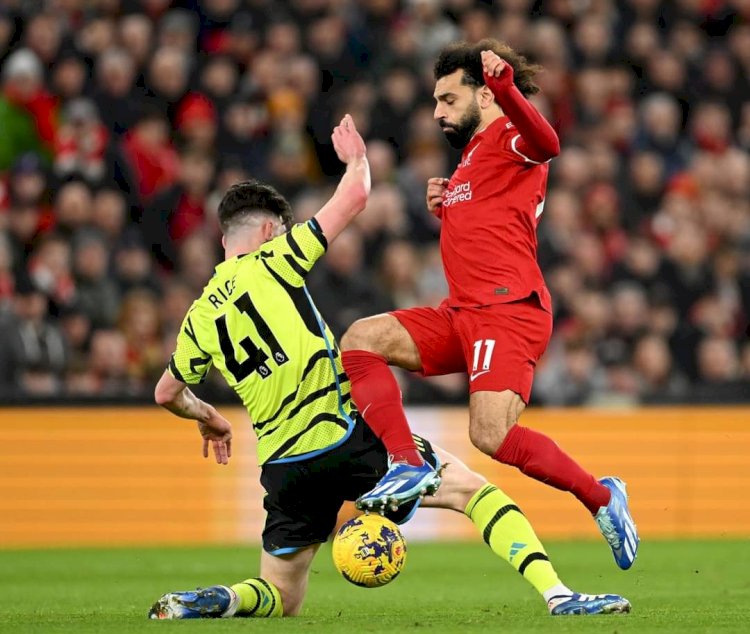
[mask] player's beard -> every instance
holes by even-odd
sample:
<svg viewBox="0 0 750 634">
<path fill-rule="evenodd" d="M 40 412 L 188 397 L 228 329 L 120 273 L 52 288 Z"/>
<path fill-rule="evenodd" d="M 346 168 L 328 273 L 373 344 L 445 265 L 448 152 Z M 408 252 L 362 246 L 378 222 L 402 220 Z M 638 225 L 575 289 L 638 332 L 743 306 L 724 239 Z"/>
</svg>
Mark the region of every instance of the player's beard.
<svg viewBox="0 0 750 634">
<path fill-rule="evenodd" d="M 481 123 L 481 114 L 480 109 L 476 101 L 472 101 L 467 110 L 455 126 L 445 123 L 441 120 L 439 124 L 452 147 L 459 149 L 464 148 L 469 142 Z"/>
</svg>

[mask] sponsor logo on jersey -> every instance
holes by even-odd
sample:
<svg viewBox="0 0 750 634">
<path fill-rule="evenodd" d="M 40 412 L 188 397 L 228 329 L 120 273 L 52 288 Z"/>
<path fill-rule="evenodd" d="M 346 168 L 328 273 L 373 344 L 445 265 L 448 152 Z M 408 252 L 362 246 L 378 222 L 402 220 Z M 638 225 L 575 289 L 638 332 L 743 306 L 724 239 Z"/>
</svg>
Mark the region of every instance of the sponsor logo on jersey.
<svg viewBox="0 0 750 634">
<path fill-rule="evenodd" d="M 470 181 L 458 184 L 445 192 L 443 200 L 443 207 L 448 207 L 458 203 L 471 200 L 473 194 Z"/>
</svg>

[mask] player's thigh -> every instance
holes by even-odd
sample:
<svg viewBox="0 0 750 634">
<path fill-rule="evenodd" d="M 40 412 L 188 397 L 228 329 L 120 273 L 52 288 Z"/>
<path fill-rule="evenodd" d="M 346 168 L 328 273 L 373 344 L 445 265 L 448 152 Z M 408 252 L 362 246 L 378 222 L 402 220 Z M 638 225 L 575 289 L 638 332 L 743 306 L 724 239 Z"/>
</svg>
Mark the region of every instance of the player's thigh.
<svg viewBox="0 0 750 634">
<path fill-rule="evenodd" d="M 389 312 L 358 320 L 351 325 L 341 339 L 341 347 L 342 351 L 353 350 L 364 350 L 378 354 L 386 358 L 389 364 L 415 371 L 421 369 L 421 363 L 418 349 L 408 330 Z"/>
<path fill-rule="evenodd" d="M 500 392 L 510 390 L 520 395 L 524 402 L 528 402 L 537 361 L 545 351 L 551 335 L 552 321 L 551 315 L 539 307 L 536 300 L 529 299 L 522 301 L 476 308 L 460 309 L 455 319 L 456 329 L 461 340 L 468 370 L 471 392 L 487 391 Z"/>
<path fill-rule="evenodd" d="M 289 554 L 281 555 L 272 555 L 267 552 L 263 551 L 261 556 L 260 575 L 263 579 L 272 583 L 278 588 L 281 596 L 284 616 L 293 616 L 299 613 L 307 588 L 310 566 L 320 544 L 312 544 Z"/>
<path fill-rule="evenodd" d="M 456 310 L 446 307 L 433 308 L 429 307 L 417 307 L 415 308 L 393 311 L 390 315 L 398 321 L 402 329 L 406 331 L 416 350 L 419 362 L 416 366 L 399 366 L 414 371 L 418 371 L 424 376 L 437 376 L 462 372 L 466 369 L 461 341 L 454 327 L 453 316 Z"/>
<path fill-rule="evenodd" d="M 274 556 L 285 555 L 327 541 L 335 526 L 338 511 L 343 500 L 340 491 L 331 486 L 330 477 L 326 470 L 328 454 L 297 462 L 264 464 L 261 470 L 261 484 L 266 492 L 263 501 L 266 517 L 262 538 L 264 551 Z"/>
<path fill-rule="evenodd" d="M 428 496 L 423 501 L 422 506 L 429 508 L 438 508 L 449 509 L 463 513 L 470 500 L 487 481 L 482 475 L 470 470 L 460 459 L 438 446 L 432 445 L 433 450 L 437 456 L 442 469 L 441 473 L 442 483 L 435 496 Z"/>
</svg>

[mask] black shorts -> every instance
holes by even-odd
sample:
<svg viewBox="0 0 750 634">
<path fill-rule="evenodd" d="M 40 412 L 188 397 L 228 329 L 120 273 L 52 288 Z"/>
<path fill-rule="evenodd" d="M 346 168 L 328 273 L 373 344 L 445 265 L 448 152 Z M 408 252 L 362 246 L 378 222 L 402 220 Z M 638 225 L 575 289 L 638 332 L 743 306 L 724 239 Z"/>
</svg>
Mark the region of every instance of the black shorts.
<svg viewBox="0 0 750 634">
<path fill-rule="evenodd" d="M 350 436 L 340 447 L 313 458 L 296 462 L 262 465 L 261 483 L 266 491 L 264 502 L 267 518 L 263 533 L 263 546 L 265 551 L 274 555 L 288 554 L 308 545 L 325 542 L 334 530 L 338 513 L 344 501 L 352 501 L 374 487 L 387 470 L 387 451 L 366 423 L 359 417 Z M 429 442 L 415 435 L 415 441 L 424 459 L 437 469 L 439 462 Z M 402 506 L 395 512 L 389 512 L 385 515 L 397 523 L 404 523 L 416 509 L 416 501 Z"/>
</svg>

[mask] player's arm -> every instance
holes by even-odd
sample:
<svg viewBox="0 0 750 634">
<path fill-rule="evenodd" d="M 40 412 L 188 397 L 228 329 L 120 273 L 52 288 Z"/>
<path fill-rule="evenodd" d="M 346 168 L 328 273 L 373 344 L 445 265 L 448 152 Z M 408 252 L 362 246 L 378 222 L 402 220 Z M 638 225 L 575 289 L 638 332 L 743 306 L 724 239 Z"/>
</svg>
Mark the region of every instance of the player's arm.
<svg viewBox="0 0 750 634">
<path fill-rule="evenodd" d="M 512 67 L 492 51 L 483 51 L 481 55 L 485 82 L 499 105 L 519 132 L 520 138 L 514 141 L 513 150 L 523 157 L 540 164 L 560 154 L 560 145 L 558 137 L 550 124 L 522 94 L 514 84 Z"/>
<path fill-rule="evenodd" d="M 220 464 L 227 464 L 231 454 L 231 447 L 232 433 L 231 423 L 222 416 L 218 412 L 213 406 L 195 396 L 186 384 L 173 377 L 169 371 L 165 371 L 155 389 L 155 399 L 156 403 L 179 417 L 196 420 L 200 434 L 203 438 L 203 456 L 208 458 L 208 446 L 210 441 L 213 447 L 216 462 Z"/>
<path fill-rule="evenodd" d="M 346 170 L 334 194 L 315 216 L 316 220 L 328 242 L 332 240 L 365 208 L 371 185 L 369 165 L 365 153 L 365 144 L 357 130 L 351 116 L 347 114 L 333 131 L 332 136 L 333 145 L 339 159 L 346 164 Z"/>
</svg>

